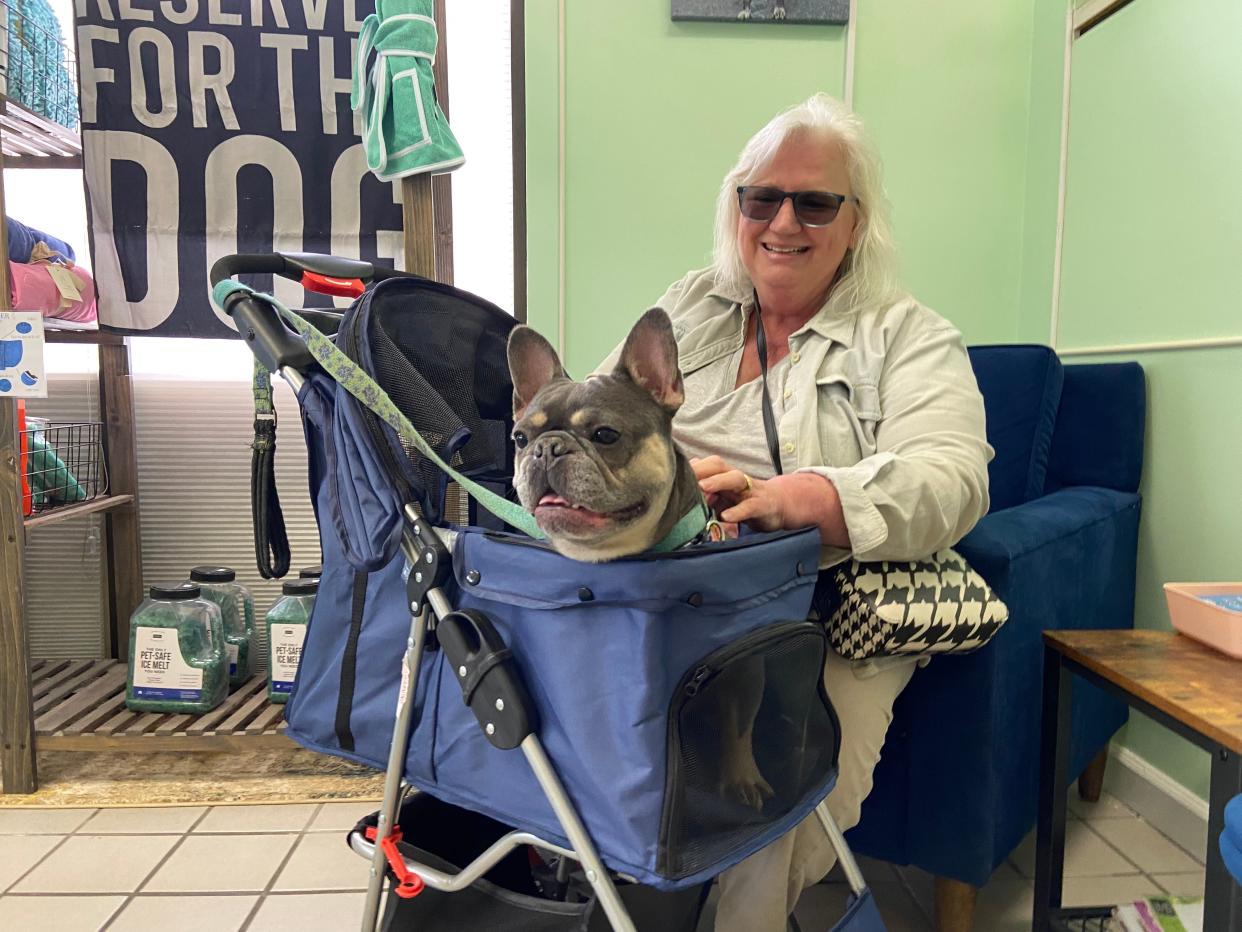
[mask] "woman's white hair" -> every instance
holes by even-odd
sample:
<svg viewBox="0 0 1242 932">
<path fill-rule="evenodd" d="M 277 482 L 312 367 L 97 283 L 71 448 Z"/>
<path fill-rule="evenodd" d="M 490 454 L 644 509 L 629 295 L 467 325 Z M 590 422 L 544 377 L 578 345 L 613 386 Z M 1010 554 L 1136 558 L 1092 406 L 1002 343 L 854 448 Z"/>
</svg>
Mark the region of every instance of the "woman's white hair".
<svg viewBox="0 0 1242 932">
<path fill-rule="evenodd" d="M 713 262 L 717 284 L 744 292 L 753 287 L 737 246 L 737 230 L 740 216 L 736 188 L 750 183 L 764 170 L 787 140 L 805 135 L 841 145 L 858 214 L 857 246 L 847 251 L 828 299 L 829 311 L 834 314 L 854 312 L 870 305 L 892 300 L 898 293 L 895 250 L 889 220 L 889 206 L 883 190 L 880 160 L 863 127 L 861 120 L 843 103 L 821 92 L 777 115 L 746 143 L 733 169 L 725 176 L 717 200 Z"/>
</svg>

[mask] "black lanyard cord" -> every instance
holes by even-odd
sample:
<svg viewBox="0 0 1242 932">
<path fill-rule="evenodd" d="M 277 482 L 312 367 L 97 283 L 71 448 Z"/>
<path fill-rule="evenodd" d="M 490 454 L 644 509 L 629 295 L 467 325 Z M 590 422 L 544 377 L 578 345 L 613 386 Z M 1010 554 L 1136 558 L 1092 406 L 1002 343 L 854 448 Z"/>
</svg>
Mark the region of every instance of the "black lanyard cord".
<svg viewBox="0 0 1242 932">
<path fill-rule="evenodd" d="M 766 438 L 775 473 L 779 475 L 783 474 L 779 448 L 779 442 L 770 397 L 767 379 L 768 369 L 767 342 L 759 301 L 756 294 L 755 299 L 756 343 L 758 357 L 761 369 L 762 409 L 762 416 Z"/>
</svg>

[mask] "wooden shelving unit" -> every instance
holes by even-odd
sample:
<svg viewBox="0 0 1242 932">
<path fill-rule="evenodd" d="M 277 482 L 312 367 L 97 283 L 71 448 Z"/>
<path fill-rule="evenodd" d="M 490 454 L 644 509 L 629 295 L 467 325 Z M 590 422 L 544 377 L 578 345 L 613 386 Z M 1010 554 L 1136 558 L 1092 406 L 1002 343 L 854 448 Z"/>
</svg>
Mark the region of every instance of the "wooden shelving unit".
<svg viewBox="0 0 1242 932">
<path fill-rule="evenodd" d="M 23 517 L 20 490 L 21 470 L 15 400 L 0 399 L 0 736 L 0 790 L 6 793 L 30 793 L 38 787 L 35 753 L 36 707 L 24 606 L 24 548 L 26 532 L 96 512 L 105 514 L 107 613 L 101 620 L 111 664 L 124 661 L 128 645 L 127 618 L 141 599 L 142 580 L 136 469 L 133 438 L 133 408 L 128 349 L 124 339 L 110 334 L 75 332 L 63 341 L 98 344 L 101 417 L 104 421 L 104 448 L 110 483 L 109 494 L 82 504 L 73 504 Z M 0 94 L 0 167 L 41 168 L 81 168 L 82 158 L 79 134 L 37 115 Z M 0 309 L 8 309 L 10 297 L 7 232 L 0 223 Z M 5 214 L 3 187 L 0 183 L 0 216 Z M 62 339 L 49 330 L 50 343 Z"/>
<path fill-rule="evenodd" d="M 100 400 L 109 483 L 107 496 L 23 518 L 15 401 L 0 398 L 0 793 L 31 793 L 37 788 L 36 747 L 60 750 L 137 752 L 170 750 L 196 752 L 293 746 L 285 733 L 284 706 L 267 702 L 265 676 L 256 676 L 231 694 L 219 708 L 202 716 L 131 713 L 124 705 L 130 614 L 143 598 L 133 400 L 128 345 L 123 337 L 108 332 L 47 331 L 47 342 L 95 344 L 98 348 Z M 25 534 L 56 522 L 92 513 L 105 514 L 108 612 L 103 621 L 108 659 L 30 662 L 24 609 L 23 556 Z M 451 176 L 419 174 L 402 180 L 406 270 L 452 283 Z M 80 137 L 0 95 L 0 168 L 82 168 Z M 6 232 L 0 223 L 0 310 L 8 307 L 10 291 Z M 440 104 L 448 112 L 447 61 L 443 47 L 434 64 Z M 442 4 L 435 5 L 440 36 L 446 35 Z M 515 163 L 515 183 L 524 184 L 524 170 Z M 0 216 L 4 213 L 3 187 L 0 183 Z"/>
</svg>

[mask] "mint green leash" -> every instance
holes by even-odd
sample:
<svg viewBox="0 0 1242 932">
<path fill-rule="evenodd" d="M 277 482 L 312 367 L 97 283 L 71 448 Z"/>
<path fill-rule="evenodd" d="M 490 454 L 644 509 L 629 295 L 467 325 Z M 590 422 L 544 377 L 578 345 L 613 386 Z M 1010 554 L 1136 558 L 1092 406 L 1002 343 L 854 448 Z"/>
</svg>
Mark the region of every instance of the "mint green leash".
<svg viewBox="0 0 1242 932">
<path fill-rule="evenodd" d="M 302 337 L 312 355 L 332 378 L 365 406 L 396 431 L 399 437 L 409 443 L 459 484 L 487 510 L 506 523 L 539 540 L 545 536 L 529 512 L 459 473 L 439 456 L 375 381 L 311 324 L 270 295 L 259 293 L 236 280 L 224 279 L 213 288 L 214 302 L 223 309 L 229 296 L 239 291 L 269 303 Z M 678 522 L 666 537 L 653 548 L 656 552 L 666 552 L 677 549 L 699 537 L 709 525 L 710 514 L 702 497 Z M 256 359 L 254 386 L 256 413 L 270 416 L 272 409 L 270 374 Z"/>
</svg>

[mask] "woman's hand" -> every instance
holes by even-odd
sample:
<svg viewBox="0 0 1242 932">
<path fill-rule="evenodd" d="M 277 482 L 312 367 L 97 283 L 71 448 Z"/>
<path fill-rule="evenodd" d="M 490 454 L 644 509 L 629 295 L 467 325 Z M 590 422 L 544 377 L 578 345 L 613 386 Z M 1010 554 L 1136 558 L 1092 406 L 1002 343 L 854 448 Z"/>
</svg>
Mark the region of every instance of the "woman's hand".
<svg viewBox="0 0 1242 932">
<path fill-rule="evenodd" d="M 729 465 L 718 455 L 700 459 L 692 459 L 690 463 L 711 508 L 717 511 L 722 521 L 729 523 L 745 523 L 756 530 L 765 531 L 818 527 L 825 545 L 849 547 L 849 540 L 839 497 L 835 487 L 828 479 L 814 473 L 796 473 L 777 476 L 766 480 L 756 479 Z"/>
</svg>

